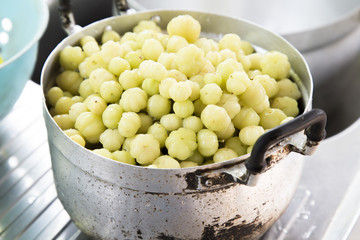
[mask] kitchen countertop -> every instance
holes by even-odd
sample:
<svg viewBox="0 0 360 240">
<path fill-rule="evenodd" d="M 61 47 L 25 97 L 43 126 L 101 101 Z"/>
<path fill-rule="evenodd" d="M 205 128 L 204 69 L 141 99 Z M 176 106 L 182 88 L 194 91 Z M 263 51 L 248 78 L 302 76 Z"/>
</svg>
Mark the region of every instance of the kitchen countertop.
<svg viewBox="0 0 360 240">
<path fill-rule="evenodd" d="M 75 226 L 57 198 L 52 172 L 45 125 L 42 115 L 41 90 L 38 84 L 28 81 L 23 93 L 10 114 L 0 122 L 0 239 L 88 239 Z M 360 214 L 360 148 L 360 119 L 340 133 L 324 140 L 314 155 L 306 158 L 303 174 L 293 200 L 285 213 L 266 234 L 262 239 L 337 239 L 359 239 L 358 229 L 353 228 Z"/>
</svg>

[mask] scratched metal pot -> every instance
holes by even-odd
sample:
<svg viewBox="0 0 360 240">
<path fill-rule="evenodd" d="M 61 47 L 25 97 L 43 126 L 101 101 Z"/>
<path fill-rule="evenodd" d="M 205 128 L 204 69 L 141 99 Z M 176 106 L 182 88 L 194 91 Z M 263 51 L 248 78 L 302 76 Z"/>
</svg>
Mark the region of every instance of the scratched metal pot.
<svg viewBox="0 0 360 240">
<path fill-rule="evenodd" d="M 252 154 L 223 162 L 204 166 L 180 169 L 153 169 L 125 164 L 99 156 L 73 142 L 56 124 L 49 113 L 44 95 L 43 100 L 44 117 L 47 129 L 53 171 L 58 197 L 73 221 L 85 234 L 98 239 L 175 239 L 179 240 L 206 239 L 257 239 L 273 224 L 286 209 L 296 189 L 302 170 L 304 154 L 310 154 L 325 136 L 326 114 L 321 110 L 315 109 L 311 110 L 312 88 L 312 79 L 307 65 L 298 51 L 282 38 L 252 23 L 214 14 L 186 11 L 148 11 L 135 14 L 113 17 L 99 21 L 73 33 L 65 39 L 52 51 L 44 65 L 41 78 L 42 89 L 44 94 L 54 85 L 59 66 L 58 60 L 60 51 L 66 46 L 78 44 L 81 37 L 88 34 L 98 37 L 108 25 L 120 33 L 128 32 L 141 20 L 160 16 L 160 25 L 164 28 L 170 19 L 180 14 L 189 14 L 199 20 L 203 31 L 217 35 L 227 32 L 233 32 L 261 48 L 278 50 L 288 55 L 294 70 L 300 78 L 297 82 L 302 92 L 302 102 L 304 113 L 294 120 L 265 134 L 257 141 Z M 65 7 L 65 22 L 70 32 L 74 29 L 69 9 Z"/>
</svg>

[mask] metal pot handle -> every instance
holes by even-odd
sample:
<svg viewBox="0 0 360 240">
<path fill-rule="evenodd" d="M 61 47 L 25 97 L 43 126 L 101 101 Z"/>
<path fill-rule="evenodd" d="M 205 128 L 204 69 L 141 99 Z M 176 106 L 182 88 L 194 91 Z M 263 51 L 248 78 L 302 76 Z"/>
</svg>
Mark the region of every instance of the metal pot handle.
<svg viewBox="0 0 360 240">
<path fill-rule="evenodd" d="M 83 28 L 82 27 L 76 24 L 72 10 L 71 1 L 72 0 L 58 0 L 58 10 L 60 15 L 60 19 L 62 27 L 67 34 L 70 35 L 79 31 Z"/>
<path fill-rule="evenodd" d="M 62 27 L 67 34 L 70 35 L 79 31 L 83 28 L 82 27 L 76 24 L 74 16 L 72 11 L 71 0 L 58 0 L 58 9 L 60 16 L 61 23 Z M 130 8 L 129 7 L 127 1 L 128 0 L 114 0 L 114 5 L 118 15 L 130 14 L 134 12 L 134 10 Z"/>
<path fill-rule="evenodd" d="M 118 15 L 122 15 L 127 13 L 130 9 L 128 5 L 127 0 L 114 0 L 114 5 Z"/>
<path fill-rule="evenodd" d="M 279 126 L 270 130 L 258 138 L 253 148 L 250 157 L 245 162 L 245 164 L 249 178 L 246 185 L 256 185 L 259 174 L 267 167 L 266 154 L 270 147 L 282 141 L 288 137 L 304 130 L 307 137 L 306 143 L 304 149 L 297 149 L 297 152 L 306 155 L 310 155 L 315 151 L 315 146 L 326 137 L 326 132 L 325 128 L 327 119 L 326 113 L 320 109 L 313 109 L 299 116 L 285 124 Z"/>
<path fill-rule="evenodd" d="M 324 139 L 326 135 L 325 124 L 326 126 L 326 113 L 320 109 L 313 109 L 303 114 L 288 122 L 270 130 L 263 134 L 256 142 L 249 157 L 244 161 L 227 163 L 215 168 L 203 169 L 188 173 L 186 177 L 187 185 L 186 191 L 192 191 L 207 190 L 211 188 L 221 188 L 229 184 L 239 183 L 249 186 L 255 186 L 260 178 L 262 172 L 266 171 L 269 166 L 269 159 L 272 159 L 273 153 L 279 150 L 284 150 L 282 154 L 284 156 L 293 151 L 297 152 L 304 155 L 311 155 L 315 150 L 318 143 Z M 305 129 L 305 135 L 301 132 Z"/>
<path fill-rule="evenodd" d="M 245 163 L 247 170 L 252 174 L 257 174 L 262 172 L 266 166 L 265 155 L 269 148 L 269 147 L 298 132 L 304 130 L 309 142 L 310 141 L 317 143 L 325 139 L 326 133 L 325 127 L 326 123 L 326 114 L 323 110 L 319 109 L 313 109 L 308 112 L 301 115 L 291 121 L 287 123 L 272 129 L 261 136 L 259 138 L 256 142 L 253 148 L 249 159 Z"/>
</svg>

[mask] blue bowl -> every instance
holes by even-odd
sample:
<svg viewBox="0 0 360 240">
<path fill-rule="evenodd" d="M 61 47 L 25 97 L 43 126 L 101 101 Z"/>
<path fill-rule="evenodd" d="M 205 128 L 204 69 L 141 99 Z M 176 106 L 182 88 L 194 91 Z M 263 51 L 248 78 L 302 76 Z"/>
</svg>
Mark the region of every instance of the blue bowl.
<svg viewBox="0 0 360 240">
<path fill-rule="evenodd" d="M 38 49 L 38 44 L 39 40 L 44 33 L 48 23 L 49 17 L 49 12 L 48 7 L 44 0 L 13 0 L 9 1 L 2 1 L 0 9 L 0 31 L 2 36 L 7 35 L 9 40 L 6 44 L 1 44 L 1 54 L 4 61 L 0 66 L 0 121 L 8 114 L 19 97 L 27 81 L 31 77 L 36 61 Z M 3 18 L 12 21 L 10 27 L 4 23 Z"/>
</svg>

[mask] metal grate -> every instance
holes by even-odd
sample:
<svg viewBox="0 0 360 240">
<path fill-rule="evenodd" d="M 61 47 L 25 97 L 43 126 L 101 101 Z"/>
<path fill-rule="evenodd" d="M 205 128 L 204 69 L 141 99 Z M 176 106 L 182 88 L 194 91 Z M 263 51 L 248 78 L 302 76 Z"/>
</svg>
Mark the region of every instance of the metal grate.
<svg viewBox="0 0 360 240">
<path fill-rule="evenodd" d="M 0 123 L 0 239 L 8 240 L 19 239 L 24 239 L 28 240 L 35 239 L 88 239 L 77 228 L 71 220 L 58 199 L 54 183 L 48 146 L 45 124 L 42 116 L 41 91 L 40 86 L 29 80 L 20 98 L 9 115 L 4 118 Z"/>
</svg>

